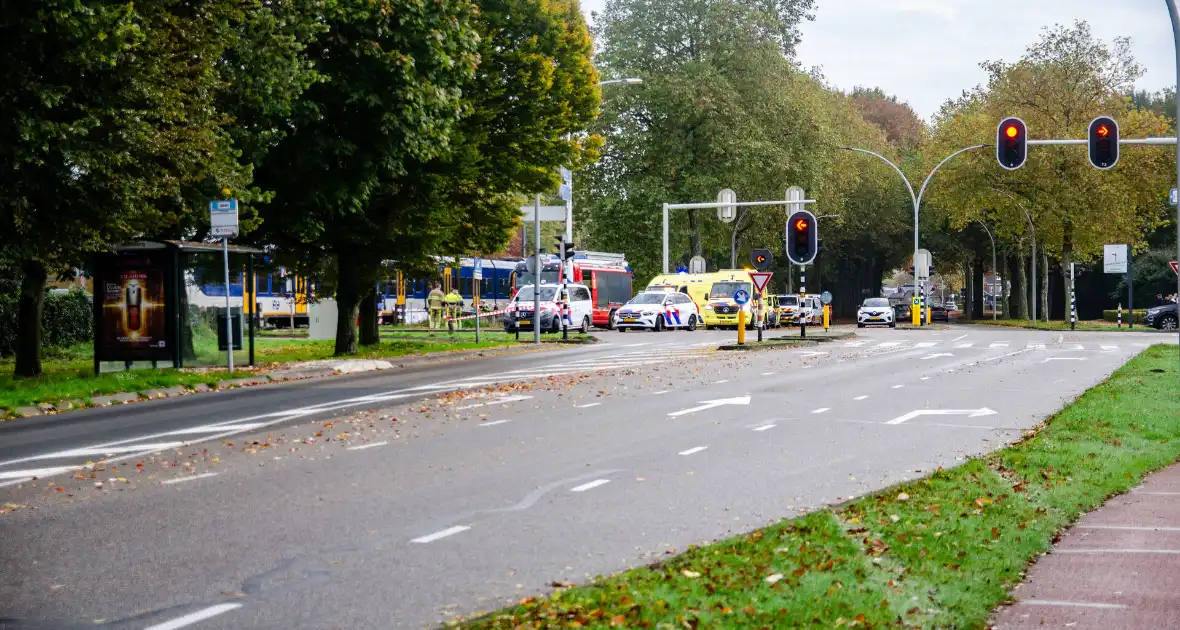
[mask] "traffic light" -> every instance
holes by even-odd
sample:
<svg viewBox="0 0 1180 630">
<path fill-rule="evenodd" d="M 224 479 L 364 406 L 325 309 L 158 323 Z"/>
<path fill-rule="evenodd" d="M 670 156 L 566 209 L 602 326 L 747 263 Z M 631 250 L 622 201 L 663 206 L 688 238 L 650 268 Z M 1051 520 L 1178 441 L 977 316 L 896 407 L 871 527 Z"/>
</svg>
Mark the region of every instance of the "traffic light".
<svg viewBox="0 0 1180 630">
<path fill-rule="evenodd" d="M 786 224 L 786 255 L 791 262 L 798 265 L 805 265 L 811 263 L 815 258 L 818 247 L 818 225 L 815 217 L 811 212 L 803 210 L 791 214 Z"/>
<path fill-rule="evenodd" d="M 1027 159 L 1027 127 L 1022 119 L 1014 117 L 1003 119 L 997 129 L 996 151 L 998 163 L 1005 169 L 1012 170 L 1020 168 Z"/>
<path fill-rule="evenodd" d="M 1103 116 L 1095 119 L 1090 123 L 1088 134 L 1089 160 L 1094 167 L 1104 170 L 1112 168 L 1117 162 L 1119 157 L 1119 129 L 1117 123 L 1112 118 Z"/>
<path fill-rule="evenodd" d="M 557 242 L 556 252 L 559 259 L 564 262 L 574 257 L 575 253 L 575 244 L 572 242 L 566 242 L 564 235 L 559 235 L 554 238 Z"/>
</svg>

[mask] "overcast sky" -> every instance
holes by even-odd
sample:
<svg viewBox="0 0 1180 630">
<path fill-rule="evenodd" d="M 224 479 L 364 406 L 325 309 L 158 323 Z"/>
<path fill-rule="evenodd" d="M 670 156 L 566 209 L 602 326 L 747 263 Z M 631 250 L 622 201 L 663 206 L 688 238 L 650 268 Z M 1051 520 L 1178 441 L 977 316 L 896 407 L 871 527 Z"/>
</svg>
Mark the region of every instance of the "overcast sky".
<svg viewBox="0 0 1180 630">
<path fill-rule="evenodd" d="M 1115 37 L 1130 36 L 1134 55 L 1147 72 L 1137 86 L 1153 91 L 1175 84 L 1175 57 L 1170 22 L 1164 0 L 817 0 L 816 20 L 803 24 L 803 39 L 797 58 L 806 69 L 819 66 L 829 82 L 846 91 L 858 85 L 879 86 L 912 106 L 920 116 L 929 119 L 946 99 L 955 97 L 986 79 L 978 63 L 988 60 L 1016 61 L 1038 37 L 1041 28 L 1055 23 L 1070 24 L 1079 19 L 1089 22 L 1095 35 L 1109 43 Z M 601 11 L 606 0 L 582 0 L 585 12 Z"/>
</svg>

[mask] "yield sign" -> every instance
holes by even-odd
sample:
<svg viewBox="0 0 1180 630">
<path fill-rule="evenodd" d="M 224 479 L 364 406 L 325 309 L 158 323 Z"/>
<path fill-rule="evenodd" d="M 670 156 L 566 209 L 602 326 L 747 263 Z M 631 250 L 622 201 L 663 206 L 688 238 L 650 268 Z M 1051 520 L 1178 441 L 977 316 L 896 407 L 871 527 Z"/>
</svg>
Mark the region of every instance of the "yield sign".
<svg viewBox="0 0 1180 630">
<path fill-rule="evenodd" d="M 751 272 L 750 275 L 756 292 L 762 293 L 773 276 L 773 272 Z"/>
<path fill-rule="evenodd" d="M 1170 261 L 1169 264 L 1173 271 L 1179 275 L 1180 275 L 1180 263 L 1177 261 Z"/>
</svg>

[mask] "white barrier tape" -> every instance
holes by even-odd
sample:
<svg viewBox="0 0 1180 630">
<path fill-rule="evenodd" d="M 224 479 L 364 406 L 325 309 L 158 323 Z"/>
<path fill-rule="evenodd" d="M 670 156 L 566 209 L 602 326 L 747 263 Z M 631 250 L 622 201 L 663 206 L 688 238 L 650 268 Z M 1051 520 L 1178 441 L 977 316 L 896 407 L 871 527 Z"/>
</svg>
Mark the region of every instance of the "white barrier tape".
<svg viewBox="0 0 1180 630">
<path fill-rule="evenodd" d="M 501 315 L 507 312 L 506 310 L 500 310 L 494 311 L 480 313 L 477 315 L 467 315 L 456 318 L 447 316 L 447 321 L 460 321 L 474 319 L 477 317 L 486 317 L 498 315 Z"/>
</svg>

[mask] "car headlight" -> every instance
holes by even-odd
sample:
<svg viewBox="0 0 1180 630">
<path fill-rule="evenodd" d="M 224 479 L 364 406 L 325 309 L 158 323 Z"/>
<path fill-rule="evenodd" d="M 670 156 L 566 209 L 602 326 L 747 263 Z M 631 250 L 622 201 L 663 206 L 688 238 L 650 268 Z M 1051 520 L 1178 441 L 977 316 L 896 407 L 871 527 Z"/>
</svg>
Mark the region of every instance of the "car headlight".
<svg viewBox="0 0 1180 630">
<path fill-rule="evenodd" d="M 713 310 L 713 306 L 711 304 L 707 304 L 704 306 L 704 310 L 708 311 L 712 311 Z"/>
</svg>

